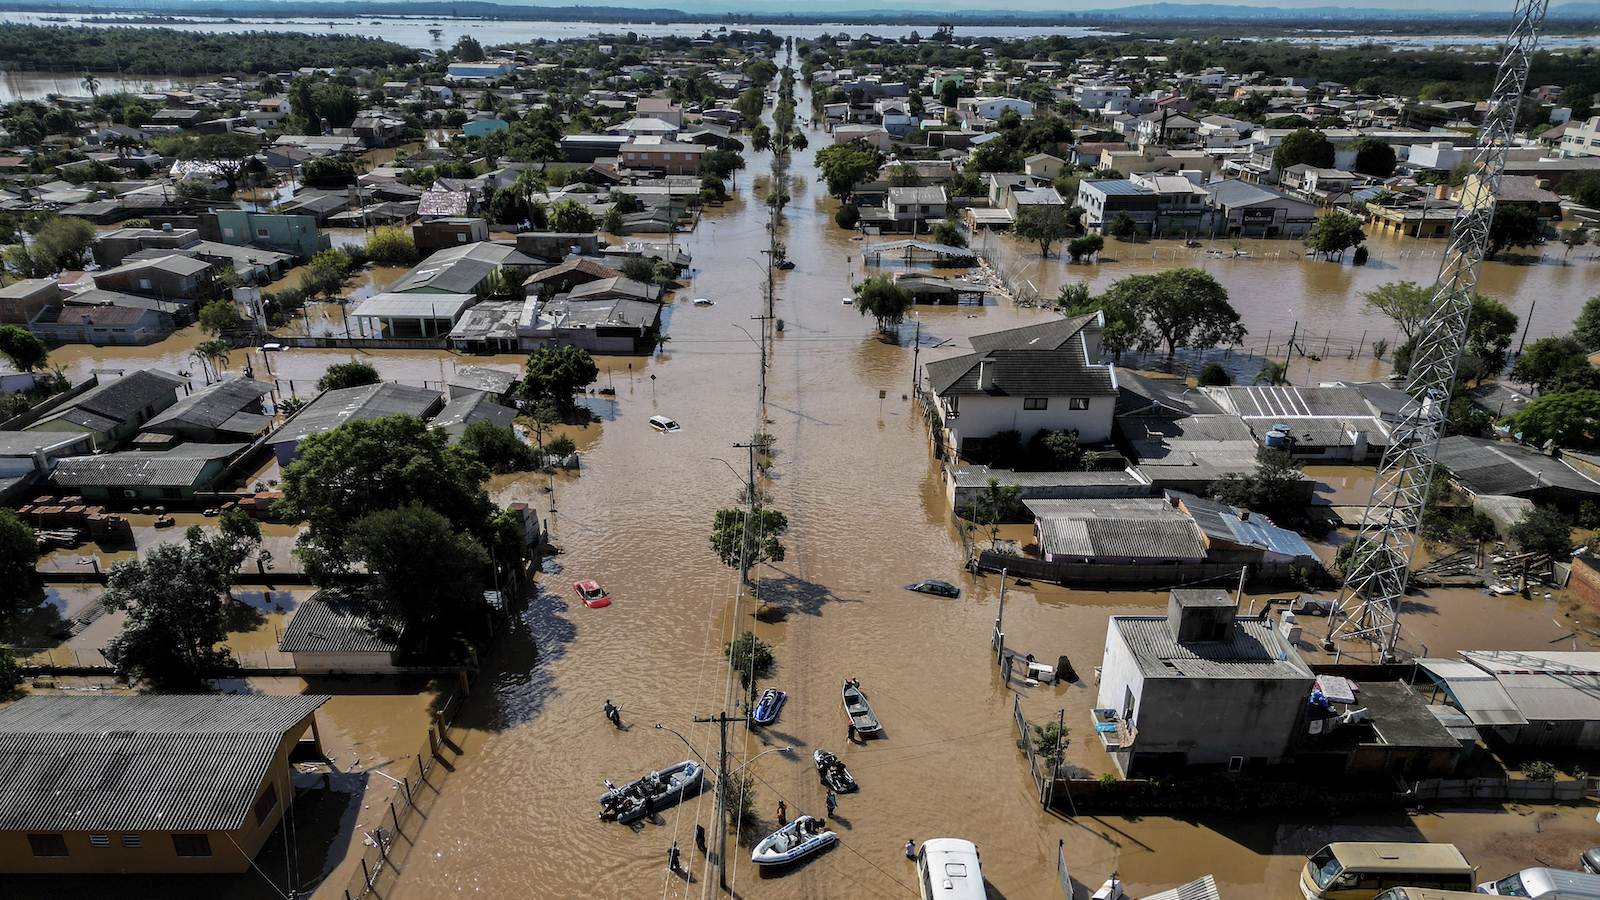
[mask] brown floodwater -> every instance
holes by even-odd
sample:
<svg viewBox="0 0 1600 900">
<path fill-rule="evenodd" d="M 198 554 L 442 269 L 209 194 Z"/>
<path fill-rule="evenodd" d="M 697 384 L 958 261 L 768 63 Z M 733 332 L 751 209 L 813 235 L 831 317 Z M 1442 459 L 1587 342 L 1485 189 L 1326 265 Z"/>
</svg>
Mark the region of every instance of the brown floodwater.
<svg viewBox="0 0 1600 900">
<path fill-rule="evenodd" d="M 394 900 L 472 893 L 497 898 L 700 896 L 706 874 L 692 831 L 713 817 L 709 793 L 672 809 L 638 830 L 595 820 L 603 779 L 626 780 L 691 755 L 666 724 L 710 759 L 718 734 L 693 717 L 740 711 L 721 646 L 747 627 L 773 646 L 777 664 L 766 683 L 790 693 L 778 723 L 767 729 L 729 728 L 735 766 L 772 747 L 794 747 L 756 760 L 758 832 L 771 828 L 779 798 L 795 813 L 822 814 L 824 799 L 808 757 L 819 746 L 842 754 L 863 788 L 839 801 L 841 846 L 785 874 L 759 874 L 736 849 L 730 878 L 738 895 L 768 898 L 915 896 L 914 872 L 900 851 L 907 838 L 965 837 L 982 848 L 985 875 L 999 896 L 1053 897 L 1055 849 L 1063 841 L 1074 876 L 1091 890 L 1116 870 L 1135 896 L 1213 873 L 1229 900 L 1288 898 L 1304 854 L 1329 837 L 1456 840 L 1492 876 L 1528 862 L 1534 833 L 1582 833 L 1590 812 L 1547 820 L 1498 811 L 1353 820 L 1319 817 L 1062 819 L 1039 811 L 1011 723 L 1012 691 L 1000 682 L 988 646 L 998 607 L 999 578 L 969 579 L 914 403 L 912 337 L 921 323 L 921 361 L 962 352 L 969 335 L 1041 321 L 1049 312 L 1006 305 L 924 307 L 888 342 L 843 298 L 862 273 L 862 245 L 831 224 L 835 204 L 814 179 L 814 149 L 796 154 L 781 236 L 798 268 L 779 275 L 765 419 L 758 405 L 765 208 L 751 190 L 770 158 L 751 153 L 734 201 L 708 212 L 695 233 L 678 238 L 694 253 L 695 272 L 665 314 L 670 342 L 653 358 L 600 358 L 601 382 L 616 393 L 586 399 L 600 421 L 571 433 L 584 453 L 581 472 L 495 479 L 496 498 L 534 503 L 563 553 L 547 560 L 527 609 L 498 640 L 459 723 L 462 751 L 405 864 Z M 1280 343 L 1295 322 L 1351 352 L 1390 330 L 1360 313 L 1359 292 L 1391 280 L 1431 281 L 1439 245 L 1379 242 L 1367 267 L 1292 258 L 1298 244 L 1246 241 L 1254 257 L 1198 260 L 1225 283 L 1261 350 L 1269 330 Z M 1067 761 L 1097 776 L 1110 768 L 1086 724 L 1109 615 L 1160 611 L 1166 594 L 1081 591 L 1039 584 L 1006 592 L 1008 646 L 1048 659 L 1067 654 L 1087 683 L 1022 689 L 1022 709 L 1035 722 L 1063 716 L 1073 735 Z M 1539 648 L 1560 635 L 1553 604 L 1457 590 L 1422 593 L 1407 618 L 1403 650 L 1443 655 L 1458 647 Z M 761 430 L 777 438 L 765 487 L 789 520 L 785 559 L 759 569 L 762 616 L 706 541 L 714 510 L 734 505 L 749 462 L 739 444 Z M 1588 259 L 1485 267 L 1484 289 L 1523 313 L 1538 301 L 1531 337 L 1561 329 L 1600 282 Z M 457 364 L 519 368 L 522 357 L 399 351 L 288 350 L 271 356 L 274 377 L 306 387 L 331 362 L 365 357 L 388 379 L 437 385 Z M 1096 289 L 1126 274 L 1193 262 L 1175 242 L 1111 246 L 1117 257 L 1086 267 L 1039 261 L 1036 249 L 991 236 L 1047 296 L 1061 283 L 1087 277 Z M 419 734 L 425 701 L 342 696 L 333 710 L 348 746 L 414 715 L 409 733 Z M 187 369 L 192 332 L 150 348 L 56 350 L 69 372 L 150 364 Z M 839 684 L 859 677 L 885 727 L 884 739 L 846 747 Z M 1295 382 L 1382 375 L 1382 365 L 1329 348 L 1320 364 L 1295 358 Z M 1331 502 L 1362 504 L 1363 479 L 1351 470 L 1315 471 Z M 572 600 L 571 582 L 594 577 L 612 593 L 612 607 L 593 611 Z M 901 586 L 929 577 L 962 585 L 957 601 L 906 592 Z M 677 840 L 695 882 L 665 873 L 665 851 Z M 338 896 L 359 853 L 333 865 L 322 896 Z M 657 434 L 645 421 L 658 413 L 678 420 L 681 433 Z M 621 706 L 624 729 L 613 729 L 600 712 L 607 698 Z"/>
</svg>

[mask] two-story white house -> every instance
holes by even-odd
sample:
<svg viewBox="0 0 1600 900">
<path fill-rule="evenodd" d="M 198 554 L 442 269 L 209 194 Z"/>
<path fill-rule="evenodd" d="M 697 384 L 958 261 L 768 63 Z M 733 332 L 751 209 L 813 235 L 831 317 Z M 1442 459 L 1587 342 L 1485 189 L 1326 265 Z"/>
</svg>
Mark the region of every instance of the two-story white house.
<svg viewBox="0 0 1600 900">
<path fill-rule="evenodd" d="M 1001 432 L 1016 430 L 1024 443 L 1041 430 L 1073 430 L 1083 444 L 1099 443 L 1110 439 L 1118 390 L 1114 366 L 1101 362 L 1104 325 L 1102 312 L 971 337 L 972 353 L 927 363 L 924 367 L 925 383 L 937 407 L 945 445 L 962 458 L 984 458 L 989 440 Z"/>
<path fill-rule="evenodd" d="M 982 119 L 997 120 L 1002 112 L 1008 109 L 1016 111 L 1020 115 L 1025 117 L 1033 115 L 1033 103 L 1024 100 L 1006 97 L 977 97 L 958 100 L 958 108 L 970 110 Z"/>
</svg>

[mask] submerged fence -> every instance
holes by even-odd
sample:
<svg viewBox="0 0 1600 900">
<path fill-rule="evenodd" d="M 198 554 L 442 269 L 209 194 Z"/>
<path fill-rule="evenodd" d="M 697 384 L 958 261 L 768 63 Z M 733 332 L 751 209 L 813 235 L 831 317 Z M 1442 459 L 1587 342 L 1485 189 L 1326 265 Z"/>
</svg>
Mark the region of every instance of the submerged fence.
<svg viewBox="0 0 1600 900">
<path fill-rule="evenodd" d="M 1049 806 L 1052 786 L 1052 778 L 1047 778 L 1043 770 L 1044 765 L 1039 759 L 1035 749 L 1031 727 L 1024 716 L 1020 706 L 1020 696 L 1013 695 L 1013 715 L 1015 724 L 1018 730 L 1020 746 L 1027 758 L 1030 773 L 1035 783 L 1037 796 L 1042 805 Z"/>
</svg>

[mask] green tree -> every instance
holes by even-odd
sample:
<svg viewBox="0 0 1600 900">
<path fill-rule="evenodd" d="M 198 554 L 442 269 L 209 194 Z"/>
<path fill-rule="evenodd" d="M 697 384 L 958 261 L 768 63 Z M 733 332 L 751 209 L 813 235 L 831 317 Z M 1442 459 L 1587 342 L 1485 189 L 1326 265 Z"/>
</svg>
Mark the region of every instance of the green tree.
<svg viewBox="0 0 1600 900">
<path fill-rule="evenodd" d="M 1002 485 L 999 479 L 991 477 L 987 481 L 985 489 L 959 511 L 960 516 L 974 526 L 988 527 L 991 531 L 991 539 L 997 539 L 999 526 L 1017 518 L 1023 509 L 1020 498 L 1021 488 L 1020 484 Z"/>
<path fill-rule="evenodd" d="M 1135 235 L 1138 229 L 1137 223 L 1126 210 L 1119 210 L 1106 224 L 1105 229 L 1107 233 L 1120 240 L 1126 240 Z"/>
<path fill-rule="evenodd" d="M 1232 379 L 1228 372 L 1219 363 L 1212 363 L 1203 368 L 1197 377 L 1197 385 L 1202 386 L 1227 386 L 1233 384 Z"/>
<path fill-rule="evenodd" d="M 1069 237 L 1073 230 L 1068 208 L 1064 206 L 1041 206 L 1032 205 L 1022 208 L 1013 229 L 1015 234 L 1022 239 L 1038 243 L 1041 249 L 1041 257 L 1048 257 L 1051 246 Z"/>
<path fill-rule="evenodd" d="M 104 654 L 122 676 L 143 680 L 160 692 L 199 692 L 205 689 L 203 678 L 235 669 L 236 664 L 228 647 L 219 645 L 227 638 L 230 601 L 225 599 L 239 565 L 256 542 L 223 532 L 208 536 L 196 525 L 189 530 L 183 543 L 163 543 L 152 546 L 141 559 L 123 560 L 111 568 L 102 602 L 108 609 L 127 611 L 127 620 L 121 632 L 106 646 Z"/>
<path fill-rule="evenodd" d="M 763 123 L 757 123 L 751 130 L 751 148 L 757 152 L 765 152 L 772 149 L 772 134 L 770 128 Z"/>
<path fill-rule="evenodd" d="M 754 698 L 758 680 L 768 674 L 775 662 L 772 646 L 759 639 L 752 631 L 746 630 L 734 640 L 724 644 L 724 653 L 731 666 L 738 675 L 750 698 Z"/>
<path fill-rule="evenodd" d="M 410 230 L 391 226 L 378 228 L 367 241 L 365 248 L 367 257 L 374 265 L 396 267 L 415 265 L 421 258 Z"/>
<path fill-rule="evenodd" d="M 382 379 L 374 366 L 365 360 L 352 360 L 347 362 L 330 364 L 317 382 L 318 391 L 329 391 L 379 383 Z"/>
<path fill-rule="evenodd" d="M 872 315 L 876 318 L 878 331 L 887 333 L 898 326 L 913 305 L 913 294 L 907 289 L 900 286 L 886 276 L 872 276 L 854 285 L 856 310 L 863 315 Z"/>
<path fill-rule="evenodd" d="M 714 514 L 710 539 L 711 547 L 723 564 L 731 568 L 743 568 L 744 576 L 748 580 L 748 573 L 765 562 L 783 562 L 787 551 L 780 538 L 789 528 L 787 517 L 783 513 L 756 505 L 752 513 L 744 509 L 719 509 Z"/>
<path fill-rule="evenodd" d="M 1340 210 L 1332 210 L 1320 218 L 1305 238 L 1306 247 L 1314 252 L 1342 257 L 1344 251 L 1363 243 L 1367 237 L 1363 229 L 1360 219 Z"/>
<path fill-rule="evenodd" d="M 1246 333 L 1239 316 L 1228 301 L 1227 291 L 1208 273 L 1192 267 L 1165 271 L 1157 274 L 1128 276 L 1113 283 L 1105 295 L 1112 302 L 1137 313 L 1147 326 L 1139 344 L 1145 347 L 1165 346 L 1170 357 L 1180 347 L 1201 349 L 1240 342 Z"/>
<path fill-rule="evenodd" d="M 226 299 L 219 299 L 202 306 L 198 319 L 202 329 L 213 335 L 240 330 L 244 323 L 234 303 Z"/>
<path fill-rule="evenodd" d="M 1565 230 L 1561 234 L 1561 241 L 1566 248 L 1564 255 L 1570 254 L 1572 249 L 1586 245 L 1590 240 L 1590 233 L 1588 227 L 1576 226 Z"/>
<path fill-rule="evenodd" d="M 485 53 L 480 43 L 470 35 L 462 35 L 449 51 L 452 58 L 463 62 L 477 62 L 485 59 Z"/>
<path fill-rule="evenodd" d="M 1089 233 L 1068 242 L 1067 247 L 1068 255 L 1074 263 L 1094 256 L 1103 250 L 1105 242 L 1103 236 L 1097 233 Z"/>
<path fill-rule="evenodd" d="M 596 232 L 598 223 L 595 216 L 588 208 L 574 200 L 568 199 L 559 201 L 549 207 L 547 216 L 551 230 L 557 233 L 583 234 Z"/>
<path fill-rule="evenodd" d="M 49 355 L 47 347 L 42 340 L 21 326 L 7 325 L 0 327 L 0 356 L 4 356 L 18 371 L 25 372 L 42 371 L 47 364 Z"/>
<path fill-rule="evenodd" d="M 100 82 L 99 78 L 92 73 L 87 71 L 82 76 L 81 83 L 85 90 L 89 92 L 92 100 L 97 99 Z"/>
<path fill-rule="evenodd" d="M 1274 152 L 1273 159 L 1274 171 L 1281 172 L 1295 165 L 1303 163 L 1320 168 L 1329 168 L 1333 166 L 1335 157 L 1335 149 L 1322 132 L 1308 128 L 1300 128 L 1285 136 Z"/>
<path fill-rule="evenodd" d="M 851 199 L 856 185 L 876 177 L 884 161 L 883 153 L 863 142 L 858 140 L 835 144 L 818 151 L 816 155 L 816 164 L 820 171 L 819 180 L 825 181 L 829 193 L 843 203 Z"/>
<path fill-rule="evenodd" d="M 1600 349 L 1600 294 L 1586 300 L 1571 329 L 1571 336 L 1584 348 L 1591 351 Z"/>
<path fill-rule="evenodd" d="M 1354 172 L 1378 178 L 1389 178 L 1396 168 L 1397 159 L 1394 147 L 1377 137 L 1364 137 L 1355 142 L 1356 157 L 1353 167 Z"/>
<path fill-rule="evenodd" d="M 1431 310 L 1433 295 L 1432 289 L 1422 287 L 1413 282 L 1403 281 L 1385 284 L 1374 290 L 1362 294 L 1364 309 L 1367 313 L 1378 313 L 1390 318 L 1408 339 L 1414 337 Z"/>
<path fill-rule="evenodd" d="M 1505 366 L 1508 350 L 1517 330 L 1519 317 L 1498 300 L 1474 294 L 1470 311 L 1468 336 L 1458 375 L 1460 379 L 1481 383 L 1485 378 L 1498 375 Z"/>
<path fill-rule="evenodd" d="M 19 244 L 6 249 L 4 256 L 6 264 L 24 278 L 51 277 L 64 270 L 82 268 L 84 255 L 96 239 L 95 227 L 85 220 L 74 217 L 50 214 L 43 217 L 34 231 L 34 242 L 30 245 Z"/>
<path fill-rule="evenodd" d="M 554 348 L 544 348 L 532 351 L 525 364 L 526 373 L 522 387 L 523 395 L 536 403 L 549 403 L 564 415 L 570 415 L 575 409 L 574 393 L 593 383 L 598 378 L 598 368 L 589 352 L 569 346 Z"/>
<path fill-rule="evenodd" d="M 1519 354 L 1510 374 L 1513 380 L 1534 386 L 1540 393 L 1548 394 L 1574 390 L 1600 388 L 1600 373 L 1587 361 L 1587 349 L 1570 335 L 1557 338 L 1541 338 L 1527 345 Z"/>
<path fill-rule="evenodd" d="M 930 235 L 933 242 L 947 246 L 958 247 L 968 247 L 968 241 L 958 224 L 953 221 L 947 220 L 935 226 Z"/>
<path fill-rule="evenodd" d="M 1143 334 L 1144 319 L 1142 314 L 1125 293 L 1110 293 L 1097 297 L 1089 297 L 1087 282 L 1074 285 L 1062 285 L 1057 302 L 1058 307 L 1066 317 L 1102 313 L 1106 322 L 1102 339 L 1103 347 L 1117 358 L 1137 346 Z"/>
<path fill-rule="evenodd" d="M 1255 472 L 1251 474 L 1229 473 L 1211 484 L 1209 492 L 1213 499 L 1231 506 L 1262 513 L 1279 522 L 1287 521 L 1297 515 L 1304 502 L 1302 465 L 1284 451 L 1263 449 L 1258 455 Z"/>
<path fill-rule="evenodd" d="M 230 360 L 229 348 L 226 342 L 217 337 L 199 342 L 191 351 L 190 358 L 201 364 L 205 381 L 209 383 L 215 378 L 220 379 L 224 368 Z"/>
<path fill-rule="evenodd" d="M 1524 552 L 1547 554 L 1558 560 L 1566 559 L 1573 547 L 1571 534 L 1572 520 L 1553 507 L 1545 506 L 1535 506 L 1525 514 L 1521 521 L 1511 526 L 1507 534 Z"/>
<path fill-rule="evenodd" d="M 480 421 L 466 425 L 459 445 L 473 452 L 492 474 L 530 471 L 538 466 L 538 454 L 514 431 L 489 421 Z"/>
<path fill-rule="evenodd" d="M 0 508 L 0 621 L 4 620 L 8 614 L 18 609 L 33 596 L 38 584 L 36 568 L 40 553 L 36 535 L 33 529 L 10 508 Z"/>
<path fill-rule="evenodd" d="M 1065 749 L 1070 743 L 1068 736 L 1071 729 L 1062 727 L 1059 722 L 1050 722 L 1042 726 L 1034 725 L 1033 741 L 1036 755 L 1053 771 L 1062 761 Z"/>
<path fill-rule="evenodd" d="M 956 108 L 959 98 L 960 85 L 954 80 L 946 80 L 940 87 L 938 94 L 940 104 L 948 110 L 952 110 Z"/>
<path fill-rule="evenodd" d="M 457 628 L 484 604 L 482 593 L 488 580 L 491 561 L 483 545 L 471 535 L 458 532 L 447 517 L 415 501 L 392 509 L 378 510 L 353 522 L 343 548 L 348 559 L 361 562 L 371 578 L 358 591 L 364 606 L 373 613 L 397 612 L 420 647 L 428 645 L 430 636 L 440 629 Z"/>
<path fill-rule="evenodd" d="M 274 505 L 274 513 L 289 521 L 304 521 L 308 524 L 295 549 L 312 579 L 325 586 L 347 572 L 350 560 L 344 540 L 353 523 L 373 513 L 417 502 L 447 517 L 456 531 L 475 536 L 485 535 L 494 509 L 482 485 L 489 475 L 485 466 L 467 449 L 450 445 L 446 434 L 407 414 L 350 421 L 332 430 L 304 438 L 298 446 L 299 457 L 284 470 L 281 488 L 285 496 Z"/>
<path fill-rule="evenodd" d="M 1496 204 L 1489 230 L 1489 244 L 1486 255 L 1491 258 L 1497 255 L 1500 251 L 1509 247 L 1523 248 L 1536 244 L 1542 232 L 1542 227 L 1535 212 L 1527 207 Z"/>
<path fill-rule="evenodd" d="M 229 194 L 235 192 L 245 176 L 250 163 L 259 148 L 255 138 L 230 132 L 214 134 L 194 135 L 186 134 L 158 140 L 155 147 L 166 156 L 175 157 L 180 160 L 205 164 L 223 180 Z"/>
<path fill-rule="evenodd" d="M 0 645 L 0 696 L 12 693 L 24 680 L 23 673 L 15 654 L 10 648 Z"/>
<path fill-rule="evenodd" d="M 1600 448 L 1600 390 L 1582 389 L 1564 393 L 1548 394 L 1531 401 L 1523 410 L 1502 420 L 1513 434 L 1520 434 L 1523 440 L 1538 446 L 1553 440 L 1558 447 L 1575 450 L 1589 450 Z"/>
</svg>

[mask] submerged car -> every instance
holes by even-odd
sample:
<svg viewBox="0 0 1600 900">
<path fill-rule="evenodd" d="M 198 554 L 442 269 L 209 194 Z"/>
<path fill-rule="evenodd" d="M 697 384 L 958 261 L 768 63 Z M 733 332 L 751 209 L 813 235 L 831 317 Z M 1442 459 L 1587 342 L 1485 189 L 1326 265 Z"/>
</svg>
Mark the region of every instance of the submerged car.
<svg viewBox="0 0 1600 900">
<path fill-rule="evenodd" d="M 914 584 L 906 585 L 906 590 L 950 598 L 960 598 L 960 589 L 946 582 L 937 580 L 926 580 Z"/>
<path fill-rule="evenodd" d="M 665 416 L 658 415 L 650 417 L 649 422 L 651 427 L 663 433 L 673 433 L 681 430 L 681 426 L 675 421 Z"/>
<path fill-rule="evenodd" d="M 592 609 L 599 609 L 609 606 L 611 602 L 606 591 L 594 580 L 582 580 L 574 583 L 574 589 L 577 595 L 584 605 Z"/>
</svg>

